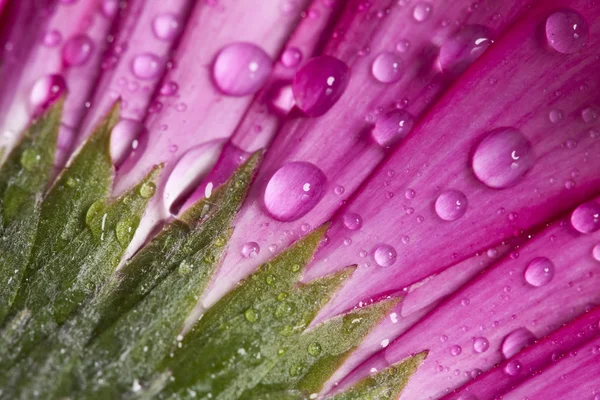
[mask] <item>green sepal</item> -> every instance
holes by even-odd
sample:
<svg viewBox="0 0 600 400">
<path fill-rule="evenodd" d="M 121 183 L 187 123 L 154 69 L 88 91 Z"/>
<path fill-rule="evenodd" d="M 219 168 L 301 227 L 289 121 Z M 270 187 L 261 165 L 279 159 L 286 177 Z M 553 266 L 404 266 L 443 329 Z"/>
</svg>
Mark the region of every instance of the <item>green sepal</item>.
<svg viewBox="0 0 600 400">
<path fill-rule="evenodd" d="M 397 399 L 408 382 L 409 378 L 413 375 L 426 357 L 428 352 L 423 352 L 410 357 L 401 362 L 383 370 L 375 373 L 360 381 L 355 385 L 342 393 L 330 397 L 331 400 L 393 400 Z"/>
<path fill-rule="evenodd" d="M 0 240 L 0 310 L 0 327 L 8 313 L 22 282 L 33 245 L 39 219 L 41 200 L 51 178 L 64 99 L 60 99 L 43 116 L 28 127 L 21 142 L 11 153 L 0 169 L 0 236 L 5 240 Z"/>
</svg>

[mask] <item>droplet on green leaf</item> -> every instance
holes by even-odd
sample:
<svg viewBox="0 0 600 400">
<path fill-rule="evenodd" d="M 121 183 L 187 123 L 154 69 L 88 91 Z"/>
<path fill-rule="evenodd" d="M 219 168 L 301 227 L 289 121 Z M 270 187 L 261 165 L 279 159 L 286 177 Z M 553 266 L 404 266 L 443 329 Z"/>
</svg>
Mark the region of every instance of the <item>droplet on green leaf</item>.
<svg viewBox="0 0 600 400">
<path fill-rule="evenodd" d="M 155 194 L 156 190 L 156 185 L 152 182 L 145 182 L 140 188 L 140 195 L 144 198 L 149 198 L 153 196 Z"/>
<path fill-rule="evenodd" d="M 301 265 L 297 264 L 293 264 L 291 268 L 292 272 L 299 272 L 301 268 Z"/>
<path fill-rule="evenodd" d="M 22 154 L 20 160 L 21 165 L 27 170 L 31 171 L 36 166 L 39 161 L 41 157 L 35 149 L 27 148 Z"/>
<path fill-rule="evenodd" d="M 315 357 L 320 355 L 322 350 L 322 348 L 320 344 L 316 342 L 314 342 L 309 344 L 307 350 L 310 355 Z"/>
<path fill-rule="evenodd" d="M 115 231 L 117 239 L 122 247 L 127 247 L 131 241 L 135 233 L 136 228 L 139 222 L 136 218 L 128 218 L 122 220 L 117 223 Z"/>
<path fill-rule="evenodd" d="M 254 309 L 250 308 L 251 309 L 247 309 L 244 313 L 245 319 L 249 322 L 253 323 L 257 321 L 258 319 L 258 315 L 256 311 Z"/>
</svg>

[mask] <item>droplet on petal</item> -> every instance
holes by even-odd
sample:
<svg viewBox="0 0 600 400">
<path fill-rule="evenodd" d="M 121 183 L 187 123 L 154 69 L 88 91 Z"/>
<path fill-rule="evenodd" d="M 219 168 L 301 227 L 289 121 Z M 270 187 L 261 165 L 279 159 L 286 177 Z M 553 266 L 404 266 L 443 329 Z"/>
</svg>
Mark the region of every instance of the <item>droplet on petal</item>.
<svg viewBox="0 0 600 400">
<path fill-rule="evenodd" d="M 362 226 L 363 221 L 361 216 L 355 213 L 346 213 L 343 218 L 344 224 L 346 228 L 353 231 L 356 230 L 360 229 Z"/>
<path fill-rule="evenodd" d="M 489 341 L 484 337 L 477 337 L 473 342 L 473 348 L 476 353 L 481 353 L 486 352 L 489 348 Z"/>
<path fill-rule="evenodd" d="M 431 3 L 427 2 L 419 2 L 421 3 L 416 4 L 414 8 L 413 9 L 413 17 L 415 21 L 420 22 L 424 22 L 429 19 L 433 10 L 433 7 Z"/>
<path fill-rule="evenodd" d="M 102 13 L 105 17 L 110 18 L 115 16 L 119 8 L 119 0 L 103 0 L 102 4 L 101 5 L 101 9 Z"/>
<path fill-rule="evenodd" d="M 296 104 L 307 116 L 316 117 L 324 114 L 337 102 L 344 92 L 350 80 L 350 70 L 346 64 L 339 59 L 329 56 L 319 56 L 308 61 L 296 74 L 292 84 L 292 89 L 296 100 Z"/>
<path fill-rule="evenodd" d="M 271 216 L 277 220 L 286 222 L 295 220 L 305 215 L 316 206 L 325 193 L 327 185 L 327 179 L 323 171 L 313 164 L 306 162 L 290 162 L 285 164 L 276 171 L 270 179 L 266 187 L 264 195 L 264 204 L 266 209 Z"/>
<path fill-rule="evenodd" d="M 377 264 L 382 267 L 387 267 L 392 265 L 395 263 L 397 256 L 396 250 L 390 245 L 383 244 L 377 247 L 374 252 L 374 259 Z"/>
<path fill-rule="evenodd" d="M 503 127 L 492 131 L 480 142 L 475 151 L 472 160 L 472 167 L 476 176 L 482 183 L 491 188 L 502 189 L 515 185 L 533 165 L 535 161 L 530 141 L 517 129 L 510 127 Z"/>
<path fill-rule="evenodd" d="M 36 81 L 33 86 L 29 96 L 29 106 L 32 114 L 37 115 L 41 114 L 44 111 L 66 91 L 66 83 L 64 77 L 58 74 L 52 74 L 41 78 Z"/>
<path fill-rule="evenodd" d="M 525 270 L 525 279 L 529 284 L 533 286 L 538 287 L 544 286 L 552 281 L 554 274 L 555 267 L 551 260 L 547 258 L 543 257 L 539 257 L 532 260 L 527 266 Z"/>
<path fill-rule="evenodd" d="M 251 43 L 243 42 L 239 42 L 225 46 L 218 54 L 213 65 L 213 78 L 216 85 L 221 92 L 227 95 L 234 96 L 244 96 L 256 93 L 266 82 L 272 70 L 272 61 L 268 54 L 261 48 Z"/>
<path fill-rule="evenodd" d="M 151 53 L 145 53 L 136 56 L 133 60 L 131 68 L 133 73 L 137 78 L 142 79 L 151 79 L 155 78 L 159 75 L 161 68 L 161 61 L 159 57 Z"/>
<path fill-rule="evenodd" d="M 524 348 L 536 342 L 536 338 L 534 334 L 525 328 L 518 328 L 510 333 L 504 338 L 501 349 L 502 353 L 507 360 L 512 357 L 518 353 Z"/>
<path fill-rule="evenodd" d="M 378 55 L 373 62 L 372 67 L 372 74 L 379 82 L 386 83 L 392 83 L 397 81 L 402 77 L 404 70 L 404 65 L 402 59 L 394 53 L 385 51 Z"/>
<path fill-rule="evenodd" d="M 68 66 L 80 66 L 86 63 L 89 59 L 94 48 L 94 43 L 85 33 L 71 37 L 64 45 L 62 51 L 62 58 L 64 63 Z"/>
<path fill-rule="evenodd" d="M 113 160 L 113 164 L 117 166 L 121 165 L 127 156 L 131 151 L 134 140 L 138 138 L 144 126 L 138 121 L 131 119 L 122 119 L 116 124 L 111 133 L 110 142 L 110 149 L 111 159 Z"/>
<path fill-rule="evenodd" d="M 283 52 L 281 56 L 281 62 L 285 67 L 292 68 L 298 65 L 302 60 L 302 52 L 298 48 L 294 47 L 290 47 Z"/>
<path fill-rule="evenodd" d="M 511 361 L 507 363 L 505 367 L 505 372 L 509 375 L 514 376 L 519 375 L 522 369 L 522 364 L 517 360 L 511 360 Z"/>
<path fill-rule="evenodd" d="M 595 232 L 600 229 L 600 204 L 594 201 L 590 201 L 581 205 L 574 210 L 571 216 L 571 225 L 578 231 L 585 234 Z"/>
<path fill-rule="evenodd" d="M 371 134 L 374 140 L 382 147 L 392 147 L 402 140 L 411 130 L 414 124 L 414 119 L 411 114 L 403 110 L 392 110 L 378 118 L 372 131 Z"/>
<path fill-rule="evenodd" d="M 484 26 L 480 25 L 466 25 L 440 46 L 439 58 L 438 58 L 441 70 L 449 73 L 453 75 L 458 75 L 465 71 L 473 62 L 483 54 L 492 43 L 490 30 Z"/>
<path fill-rule="evenodd" d="M 576 11 L 569 9 L 564 9 L 556 12 L 549 16 L 546 22 L 545 30 L 548 43 L 556 52 L 567 54 L 574 53 L 582 49 L 585 45 L 589 35 L 589 29 L 587 21 Z"/>
<path fill-rule="evenodd" d="M 468 206 L 468 201 L 464 193 L 456 190 L 449 190 L 442 193 L 437 199 L 435 203 L 435 211 L 440 218 L 446 221 L 453 221 L 458 219 L 464 215 Z"/>
<path fill-rule="evenodd" d="M 168 13 L 164 13 L 155 17 L 152 24 L 153 34 L 159 39 L 167 41 L 171 40 L 176 37 L 180 29 L 180 25 L 178 17 L 176 15 Z"/>
<path fill-rule="evenodd" d="M 600 243 L 598 243 L 593 247 L 592 251 L 592 255 L 595 260 L 600 262 Z"/>
<path fill-rule="evenodd" d="M 257 256 L 260 252 L 260 246 L 255 242 L 249 242 L 245 244 L 244 244 L 242 248 L 242 253 L 243 257 L 248 258 L 253 258 Z"/>
</svg>

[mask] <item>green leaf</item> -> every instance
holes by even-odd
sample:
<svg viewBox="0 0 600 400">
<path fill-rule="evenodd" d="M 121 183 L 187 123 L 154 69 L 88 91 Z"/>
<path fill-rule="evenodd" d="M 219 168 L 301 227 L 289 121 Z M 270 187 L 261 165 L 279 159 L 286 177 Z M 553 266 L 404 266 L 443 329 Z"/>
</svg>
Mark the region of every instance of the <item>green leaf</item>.
<svg viewBox="0 0 600 400">
<path fill-rule="evenodd" d="M 11 153 L 0 169 L 0 238 L 0 316 L 0 326 L 8 313 L 21 284 L 30 255 L 39 219 L 41 198 L 48 185 L 51 178 L 58 133 L 62 112 L 63 100 L 56 103 L 38 120 L 27 129 L 21 142 Z"/>
<path fill-rule="evenodd" d="M 344 392 L 331 397 L 331 400 L 390 400 L 397 399 L 401 393 L 411 375 L 415 372 L 427 355 L 426 351 L 407 358 L 403 361 L 388 368 L 378 372 L 364 379 L 351 388 Z"/>
</svg>

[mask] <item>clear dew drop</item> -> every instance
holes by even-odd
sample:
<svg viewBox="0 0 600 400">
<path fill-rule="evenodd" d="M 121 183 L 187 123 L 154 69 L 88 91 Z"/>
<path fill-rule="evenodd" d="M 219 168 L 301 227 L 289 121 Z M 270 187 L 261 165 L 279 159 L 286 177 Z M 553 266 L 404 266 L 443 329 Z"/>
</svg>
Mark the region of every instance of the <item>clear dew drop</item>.
<svg viewBox="0 0 600 400">
<path fill-rule="evenodd" d="M 447 72 L 453 75 L 458 75 L 465 71 L 473 62 L 483 54 L 492 43 L 491 34 L 490 30 L 483 25 L 467 25 L 460 29 L 441 46 L 438 59 L 439 65 L 442 71 Z"/>
<path fill-rule="evenodd" d="M 507 335 L 504 339 L 502 343 L 501 350 L 504 357 L 508 359 L 519 353 L 522 349 L 536 342 L 536 336 L 526 328 L 518 328 Z"/>
<path fill-rule="evenodd" d="M 575 209 L 571 215 L 571 224 L 578 232 L 586 234 L 592 233 L 598 231 L 600 228 L 600 204 L 594 201 L 590 201 L 579 206 Z"/>
<path fill-rule="evenodd" d="M 593 247 L 592 251 L 592 255 L 595 260 L 599 262 L 600 262 L 600 243 L 598 243 Z"/>
<path fill-rule="evenodd" d="M 131 69 L 135 77 L 146 80 L 153 79 L 157 77 L 160 73 L 161 67 L 161 61 L 159 57 L 154 54 L 150 53 L 144 53 L 138 55 L 132 60 Z"/>
<path fill-rule="evenodd" d="M 68 66 L 80 66 L 85 64 L 89 59 L 94 49 L 94 43 L 86 34 L 81 34 L 72 37 L 64 43 L 62 51 L 62 58 L 64 63 Z"/>
<path fill-rule="evenodd" d="M 50 74 L 39 79 L 34 83 L 29 96 L 29 106 L 32 113 L 38 114 L 44 111 L 66 91 L 66 82 L 63 76 L 58 74 Z"/>
<path fill-rule="evenodd" d="M 128 218 L 119 221 L 115 227 L 115 231 L 116 237 L 118 241 L 123 247 L 127 247 L 131 241 L 135 233 L 136 228 L 140 222 L 135 218 Z"/>
<path fill-rule="evenodd" d="M 310 355 L 316 357 L 320 355 L 322 351 L 322 348 L 320 344 L 316 342 L 314 342 L 309 344 L 307 350 Z"/>
<path fill-rule="evenodd" d="M 409 113 L 403 110 L 392 110 L 378 118 L 371 132 L 371 136 L 376 143 L 385 148 L 391 147 L 399 143 L 412 130 L 414 123 L 414 117 Z"/>
<path fill-rule="evenodd" d="M 179 88 L 177 83 L 173 81 L 168 81 L 161 86 L 160 90 L 160 94 L 164 96 L 172 96 L 176 94 Z"/>
<path fill-rule="evenodd" d="M 566 54 L 574 53 L 582 49 L 585 45 L 589 35 L 589 29 L 588 24 L 581 14 L 571 9 L 564 9 L 556 12 L 549 16 L 545 26 L 546 36 L 549 46 L 558 52 Z"/>
<path fill-rule="evenodd" d="M 433 5 L 429 2 L 421 2 L 417 3 L 413 9 L 413 17 L 415 21 L 420 22 L 425 22 L 430 18 L 433 11 Z"/>
<path fill-rule="evenodd" d="M 384 83 L 392 83 L 398 81 L 402 76 L 404 72 L 404 64 L 401 58 L 397 55 L 391 52 L 384 51 L 377 56 L 373 62 L 371 70 L 373 75 L 377 81 Z"/>
<path fill-rule="evenodd" d="M 254 242 L 248 242 L 243 245 L 242 250 L 242 256 L 245 258 L 255 258 L 260 252 L 260 247 L 258 243 Z"/>
<path fill-rule="evenodd" d="M 513 376 L 520 374 L 522 369 L 522 365 L 520 361 L 516 360 L 510 360 L 506 365 L 504 369 L 507 374 Z"/>
<path fill-rule="evenodd" d="M 171 40 L 175 38 L 179 32 L 180 28 L 180 23 L 178 18 L 176 15 L 169 13 L 165 13 L 159 15 L 155 17 L 152 23 L 152 29 L 154 34 L 158 39 L 167 41 Z"/>
<path fill-rule="evenodd" d="M 291 162 L 285 164 L 276 171 L 270 179 L 266 187 L 264 194 L 264 204 L 267 211 L 272 217 L 280 221 L 286 222 L 295 220 L 305 215 L 316 206 L 326 192 L 327 184 L 327 179 L 323 171 L 313 164 L 308 162 Z"/>
<path fill-rule="evenodd" d="M 396 262 L 397 256 L 396 250 L 392 246 L 384 244 L 377 247 L 374 252 L 374 259 L 377 264 L 382 267 L 388 267 L 392 265 Z"/>
<path fill-rule="evenodd" d="M 299 65 L 303 58 L 302 52 L 298 48 L 294 47 L 289 47 L 282 53 L 281 58 L 281 62 L 285 67 L 290 68 L 295 67 Z"/>
<path fill-rule="evenodd" d="M 104 16 L 108 18 L 111 18 L 115 16 L 118 11 L 119 7 L 119 0 L 103 0 L 101 6 L 101 11 Z"/>
<path fill-rule="evenodd" d="M 452 345 L 450 349 L 450 353 L 454 356 L 457 356 L 461 354 L 462 352 L 462 350 L 461 346 L 457 345 Z"/>
<path fill-rule="evenodd" d="M 234 96 L 244 96 L 256 93 L 266 82 L 272 70 L 272 61 L 268 54 L 261 48 L 251 43 L 243 42 L 237 42 L 225 46 L 218 54 L 213 64 L 212 70 L 214 82 L 219 90 L 225 95 Z"/>
<path fill-rule="evenodd" d="M 258 314 L 254 309 L 250 308 L 244 312 L 244 316 L 247 321 L 251 323 L 253 323 L 257 321 L 258 319 Z"/>
<path fill-rule="evenodd" d="M 564 112 L 562 110 L 556 109 L 554 109 L 549 112 L 549 120 L 554 124 L 558 123 L 563 120 L 564 116 Z"/>
<path fill-rule="evenodd" d="M 346 228 L 352 231 L 357 230 L 361 228 L 363 223 L 362 217 L 358 214 L 354 213 L 348 213 L 343 216 L 344 225 Z"/>
<path fill-rule="evenodd" d="M 597 120 L 599 115 L 600 115 L 600 109 L 596 107 L 592 106 L 593 107 L 588 107 L 582 110 L 581 114 L 582 120 L 586 123 L 593 123 Z"/>
<path fill-rule="evenodd" d="M 468 201 L 464 193 L 457 190 L 447 190 L 438 197 L 435 203 L 435 211 L 440 218 L 446 221 L 455 221 L 464 215 L 468 207 Z"/>
<path fill-rule="evenodd" d="M 476 353 L 482 353 L 486 352 L 489 348 L 489 341 L 484 337 L 477 337 L 473 342 L 473 348 Z"/>
<path fill-rule="evenodd" d="M 54 47 L 58 46 L 61 42 L 62 40 L 62 36 L 60 32 L 56 30 L 49 30 L 44 36 L 43 41 L 44 45 L 45 45 L 49 47 Z"/>
<path fill-rule="evenodd" d="M 476 148 L 472 158 L 472 168 L 477 178 L 484 184 L 489 187 L 497 189 L 503 189 L 515 185 L 526 173 L 533 165 L 535 161 L 531 144 L 527 138 L 517 129 L 510 127 L 502 127 L 489 132 Z"/>
<path fill-rule="evenodd" d="M 554 275 L 555 269 L 554 265 L 550 259 L 543 257 L 537 257 L 530 262 L 527 266 L 524 274 L 526 282 L 535 287 L 539 287 L 544 286 L 552 281 Z"/>
<path fill-rule="evenodd" d="M 144 182 L 140 188 L 139 192 L 141 197 L 148 199 L 154 195 L 156 191 L 156 185 L 152 182 Z"/>
<path fill-rule="evenodd" d="M 320 56 L 310 59 L 296 74 L 292 83 L 292 89 L 297 107 L 310 117 L 316 117 L 325 114 L 339 99 L 345 91 L 350 79 L 350 70 L 344 62 L 336 58 L 329 56 Z"/>
</svg>

